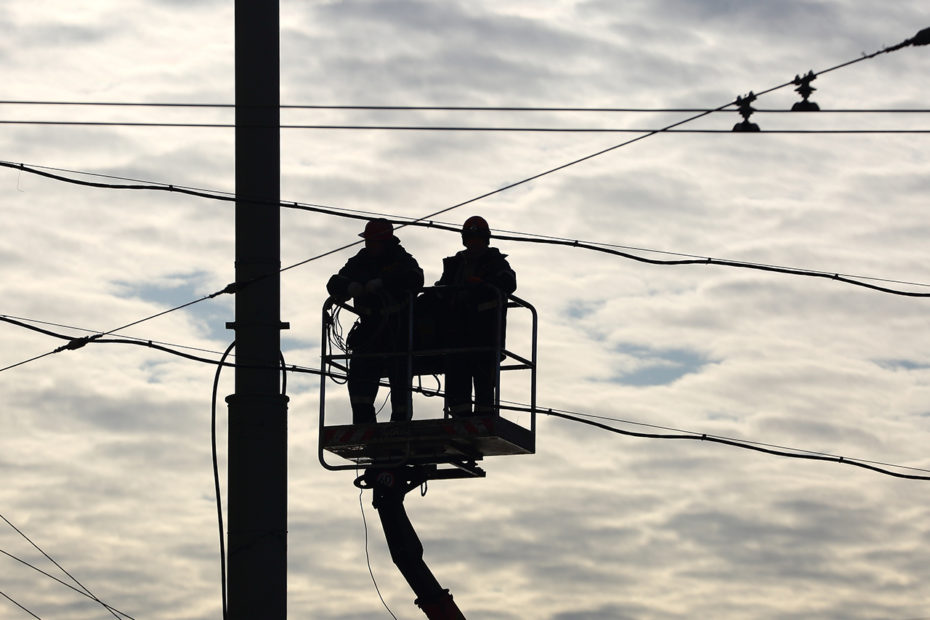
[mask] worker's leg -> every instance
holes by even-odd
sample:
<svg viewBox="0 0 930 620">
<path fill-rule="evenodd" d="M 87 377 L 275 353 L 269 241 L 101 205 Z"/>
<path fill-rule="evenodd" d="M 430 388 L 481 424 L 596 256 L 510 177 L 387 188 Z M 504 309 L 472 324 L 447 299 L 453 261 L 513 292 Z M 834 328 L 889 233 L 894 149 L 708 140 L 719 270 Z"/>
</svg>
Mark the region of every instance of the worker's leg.
<svg viewBox="0 0 930 620">
<path fill-rule="evenodd" d="M 410 408 L 411 378 L 408 369 L 407 359 L 404 355 L 391 359 L 388 364 L 391 393 L 391 421 L 408 421 L 413 417 Z"/>
<path fill-rule="evenodd" d="M 354 424 L 374 423 L 376 419 L 374 404 L 379 385 L 381 361 L 375 358 L 352 357 L 348 372 L 348 388 Z"/>
<path fill-rule="evenodd" d="M 481 352 L 472 355 L 472 373 L 474 378 L 475 396 L 475 413 L 479 415 L 490 415 L 496 413 L 494 393 L 497 381 L 497 367 L 498 363 L 496 354 Z"/>
<path fill-rule="evenodd" d="M 454 416 L 468 415 L 472 412 L 471 397 L 471 378 L 468 367 L 467 356 L 462 353 L 448 356 L 445 379 L 445 409 Z"/>
</svg>

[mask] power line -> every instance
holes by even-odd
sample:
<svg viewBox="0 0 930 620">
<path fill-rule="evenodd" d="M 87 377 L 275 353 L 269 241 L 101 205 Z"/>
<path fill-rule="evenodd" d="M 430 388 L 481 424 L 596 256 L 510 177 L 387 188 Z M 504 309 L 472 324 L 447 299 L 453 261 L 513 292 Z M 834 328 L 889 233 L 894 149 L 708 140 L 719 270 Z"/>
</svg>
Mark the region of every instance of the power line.
<svg viewBox="0 0 930 620">
<path fill-rule="evenodd" d="M 375 105 L 353 104 L 287 104 L 278 106 L 282 110 L 333 110 L 356 111 L 438 111 L 461 112 L 576 113 L 668 113 L 733 112 L 716 108 L 696 107 L 601 107 L 557 106 L 478 106 L 444 105 Z M 37 106 L 121 107 L 188 108 L 234 109 L 236 104 L 216 103 L 142 102 L 24 100 L 0 100 L 0 105 Z M 914 114 L 930 113 L 930 108 L 822 108 L 818 111 L 822 113 L 863 114 L 893 114 L 897 113 Z M 758 108 L 756 113 L 794 113 L 799 111 L 781 108 Z"/>
<path fill-rule="evenodd" d="M 399 125 L 280 124 L 276 126 L 283 130 L 324 130 L 449 132 L 538 133 L 615 133 L 648 134 L 662 133 L 675 134 L 712 134 L 743 135 L 748 132 L 735 132 L 730 129 L 698 129 L 551 127 L 475 126 Z M 64 126 L 77 127 L 126 127 L 234 129 L 236 125 L 232 123 L 154 122 L 104 121 L 4 120 L 0 120 L 0 125 Z M 793 134 L 850 135 L 902 135 L 930 133 L 930 129 L 767 129 L 750 133 L 754 135 L 766 134 L 789 135 Z M 246 125 L 252 128 L 261 128 L 261 125 Z"/>
<path fill-rule="evenodd" d="M 816 451 L 750 440 L 697 432 L 670 427 L 605 416 L 573 411 L 554 409 L 538 409 L 539 413 L 547 414 L 552 413 L 564 414 L 568 420 L 572 417 L 580 417 L 668 431 L 681 434 L 687 434 L 696 439 L 710 437 L 731 442 L 736 442 L 773 449 L 826 457 L 834 459 L 854 460 L 858 462 L 905 470 L 930 473 L 930 469 L 907 466 L 880 461 L 856 458 L 841 457 L 820 451 Z M 513 410 L 528 411 L 525 405 L 514 403 Z M 612 431 L 620 431 L 611 426 Z M 649 437 L 649 433 L 642 436 Z M 664 438 L 660 434 L 658 438 Z"/>
<path fill-rule="evenodd" d="M 863 460 L 799 450 L 792 448 L 776 449 L 762 443 L 731 439 L 719 436 L 688 431 L 683 434 L 669 434 L 643 433 L 619 429 L 602 423 L 552 409 L 537 409 L 539 413 L 587 425 L 618 434 L 640 438 L 670 440 L 695 440 L 721 444 L 781 457 L 838 463 L 858 467 L 889 476 L 911 480 L 930 481 L 930 476 L 894 472 L 886 468 L 873 465 Z M 929 470 L 891 465 L 898 468 L 925 471 Z"/>
<path fill-rule="evenodd" d="M 555 173 L 630 145 L 655 135 L 666 132 L 704 117 L 715 111 L 720 111 L 740 103 L 741 97 L 722 106 L 704 111 L 651 132 L 640 135 L 615 145 L 484 193 L 421 217 L 404 225 L 409 225 L 432 218 Z M 921 31 L 915 36 L 900 43 L 820 71 L 819 75 L 830 72 L 912 45 L 927 45 L 930 41 L 930 28 Z M 112 333 L 186 307 L 226 292 L 234 292 L 236 284 L 231 284 L 223 290 L 197 300 L 140 320 L 106 333 Z M 357 241 L 280 269 L 278 274 L 356 245 L 361 242 Z M 763 90 L 754 95 L 750 93 L 752 99 L 795 84 L 795 79 Z M 56 350 L 4 368 L 0 368 L 0 372 L 43 358 L 60 350 Z M 167 191 L 182 191 L 189 194 L 197 194 L 189 190 L 177 190 L 171 186 L 166 187 L 152 186 L 144 189 L 157 189 Z M 104 184 L 71 180 L 79 184 L 100 187 Z M 7 167 L 23 169 L 22 163 L 18 166 L 4 162 L 0 163 Z M 39 171 L 33 172 L 46 176 L 57 176 Z M 921 294 L 912 294 L 912 296 L 924 296 Z M 70 344 L 63 348 L 71 348 Z"/>
<path fill-rule="evenodd" d="M 22 610 L 38 620 L 42 620 L 40 617 L 24 606 L 18 602 L 2 591 L 0 591 L 0 596 L 5 598 L 18 607 Z"/>
<path fill-rule="evenodd" d="M 55 581 L 81 595 L 92 600 L 96 600 L 91 596 L 85 592 L 64 581 L 24 560 L 1 549 L 0 553 L 28 567 L 50 579 Z M 136 620 L 131 616 L 112 607 L 112 611 L 130 620 Z"/>
<path fill-rule="evenodd" d="M 232 293 L 242 288 L 231 283 L 225 288 L 212 294 L 206 295 L 194 300 L 171 308 L 107 331 L 80 338 L 66 338 L 70 342 L 53 350 L 13 364 L 0 368 L 0 373 L 67 350 L 75 350 L 84 346 L 90 342 L 99 340 L 106 336 L 191 306 L 226 293 Z M 5 319 L 8 323 L 12 321 Z"/>
<path fill-rule="evenodd" d="M 780 445 L 692 431 L 579 412 L 541 407 L 536 407 L 535 412 L 592 426 L 615 433 L 638 438 L 682 440 L 697 440 L 717 443 L 783 457 L 832 462 L 860 467 L 894 477 L 916 480 L 930 480 L 930 476 L 901 474 L 886 468 L 891 467 L 898 469 L 930 473 L 930 469 L 912 467 L 877 461 L 840 456 L 827 453 L 784 446 Z M 323 378 L 346 379 L 343 375 L 295 365 L 281 365 L 292 372 L 318 375 Z M 676 434 L 647 433 L 622 430 L 594 420 L 601 420 L 668 431 Z M 534 411 L 529 405 L 502 400 L 501 410 L 529 413 Z M 219 365 L 218 369 L 225 365 L 224 360 L 229 348 L 221 361 L 183 356 L 196 361 Z M 412 391 L 427 393 L 424 389 L 411 385 Z M 438 391 L 429 391 L 429 396 L 437 396 L 443 393 Z M 174 353 L 166 348 L 161 348 L 165 352 Z M 128 344 L 137 344 L 132 341 L 127 341 Z"/>
<path fill-rule="evenodd" d="M 0 315 L 0 320 L 54 337 L 71 341 L 73 337 L 34 327 L 37 325 L 42 325 L 55 327 L 92 334 L 103 334 L 99 330 L 77 327 L 59 323 L 10 315 Z M 134 341 L 141 345 L 148 346 L 156 345 L 205 353 L 220 355 L 219 351 L 161 341 L 129 336 L 122 336 L 123 339 Z M 36 324 L 31 325 L 26 323 Z"/>
<path fill-rule="evenodd" d="M 85 586 L 42 549 L 22 531 L 12 523 L 4 516 L 0 513 L 0 518 L 44 556 L 47 559 L 66 575 L 76 584 L 92 599 L 98 603 L 103 607 L 118 620 L 121 620 L 115 612 L 113 608 L 105 603 L 96 596 Z"/>
<path fill-rule="evenodd" d="M 493 238 L 500 240 L 527 243 L 556 245 L 594 251 L 649 264 L 663 266 L 710 265 L 757 270 L 783 274 L 827 279 L 890 294 L 913 297 L 930 297 L 930 293 L 919 293 L 870 284 L 863 280 L 926 287 L 930 285 L 887 278 L 854 275 L 719 258 L 642 248 L 634 248 L 613 244 L 516 232 L 512 235 L 494 233 Z M 31 173 L 69 183 L 107 189 L 152 190 L 166 191 L 229 202 L 236 201 L 235 195 L 208 190 L 149 182 L 139 182 L 131 185 L 89 182 L 39 170 L 38 167 L 0 161 L 0 166 Z M 349 210 L 328 206 L 282 201 L 279 207 L 300 210 L 353 219 L 366 219 L 387 214 Z M 415 219 L 399 219 L 388 214 L 386 219 L 400 227 L 413 226 L 439 229 L 458 233 L 459 228 L 451 224 L 429 220 L 430 215 Z M 336 248 L 283 268 L 281 272 L 287 271 L 357 245 L 357 241 Z M 658 260 L 632 254 L 624 249 L 651 253 L 681 256 L 680 260 Z M 61 172 L 90 175 L 94 173 L 57 169 Z"/>
</svg>

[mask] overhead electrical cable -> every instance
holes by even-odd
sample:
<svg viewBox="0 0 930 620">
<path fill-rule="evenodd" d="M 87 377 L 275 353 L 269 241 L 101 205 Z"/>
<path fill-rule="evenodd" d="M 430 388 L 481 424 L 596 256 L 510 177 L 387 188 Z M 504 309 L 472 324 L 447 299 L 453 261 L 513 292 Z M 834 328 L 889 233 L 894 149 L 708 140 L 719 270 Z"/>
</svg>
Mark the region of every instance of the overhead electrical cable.
<svg viewBox="0 0 930 620">
<path fill-rule="evenodd" d="M 547 415 L 593 426 L 619 434 L 640 438 L 681 440 L 686 439 L 712 442 L 761 452 L 777 456 L 834 462 L 856 466 L 894 477 L 917 480 L 930 480 L 930 476 L 900 474 L 886 468 L 891 468 L 929 473 L 930 469 L 912 467 L 877 461 L 840 456 L 827 453 L 783 446 L 780 445 L 674 428 L 573 411 L 541 407 L 535 407 L 538 414 Z M 282 368 L 291 372 L 323 376 L 339 380 L 345 380 L 345 375 L 294 365 L 287 365 L 282 363 Z M 676 434 L 638 432 L 623 430 L 596 420 L 613 422 L 667 431 Z M 530 413 L 534 410 L 529 405 L 502 400 L 501 410 Z M 219 361 L 188 356 L 182 356 L 197 361 L 217 365 L 218 369 L 224 366 L 235 365 L 224 363 L 230 347 Z M 412 390 L 430 396 L 442 396 L 442 391 L 413 386 Z M 160 348 L 165 352 L 172 353 L 166 348 Z M 127 344 L 138 344 L 129 340 Z M 382 386 L 387 386 L 387 382 L 382 382 Z"/>
<path fill-rule="evenodd" d="M 718 112 L 716 108 L 686 107 L 600 107 L 556 106 L 483 106 L 427 105 L 380 105 L 346 104 L 283 104 L 277 107 L 282 110 L 333 110 L 356 111 L 426 111 L 483 112 L 600 113 L 683 113 Z M 0 105 L 29 106 L 129 107 L 164 108 L 192 108 L 235 109 L 236 104 L 228 103 L 139 102 L 27 100 L 0 100 Z M 930 113 L 930 108 L 821 108 L 820 113 L 852 113 L 856 114 L 879 113 Z M 794 113 L 798 111 L 781 108 L 757 108 L 756 113 Z M 248 108 L 260 108 L 264 106 L 244 106 Z"/>
<path fill-rule="evenodd" d="M 39 616 L 2 591 L 0 591 L 0 595 L 34 618 L 38 620 L 42 620 Z"/>
<path fill-rule="evenodd" d="M 825 457 L 832 460 L 837 459 L 852 460 L 863 463 L 930 474 L 930 469 L 901 465 L 880 461 L 857 458 L 842 457 L 828 453 L 750 440 L 686 430 L 665 426 L 581 412 L 547 408 L 537 408 L 538 413 L 547 415 L 551 412 L 568 416 L 585 418 L 668 431 L 675 433 L 691 435 L 694 439 L 710 437 L 731 442 L 738 442 L 761 447 Z M 531 411 L 527 405 L 502 401 L 507 405 L 500 408 L 504 409 L 525 412 Z M 611 430 L 617 430 L 614 426 Z"/>
<path fill-rule="evenodd" d="M 527 243 L 557 245 L 598 252 L 658 266 L 709 265 L 757 270 L 783 274 L 827 279 L 890 294 L 913 297 L 930 297 L 930 293 L 908 291 L 872 284 L 864 281 L 881 282 L 926 287 L 930 285 L 887 278 L 854 275 L 752 262 L 718 258 L 643 248 L 632 248 L 620 245 L 525 233 L 499 234 L 496 230 L 492 237 L 499 240 Z M 0 161 L 0 167 L 6 167 L 69 183 L 108 189 L 152 189 L 180 193 L 205 198 L 229 202 L 235 202 L 236 196 L 209 190 L 148 182 L 129 184 L 100 183 L 71 178 L 43 170 L 36 166 Z M 386 214 L 341 209 L 334 207 L 285 201 L 280 201 L 279 207 L 361 220 Z M 399 219 L 389 215 L 385 218 L 398 227 L 410 226 L 432 228 L 459 233 L 460 228 L 450 223 L 435 222 L 428 216 L 415 219 Z M 287 271 L 359 244 L 355 241 L 283 268 L 281 272 Z M 659 260 L 637 255 L 625 250 L 681 256 L 679 260 Z M 72 174 L 94 174 L 79 171 L 55 169 Z M 196 303 L 211 296 L 191 302 Z M 228 287 L 214 296 L 227 291 Z"/>
<path fill-rule="evenodd" d="M 799 452 L 778 450 L 747 442 L 726 439 L 721 437 L 705 434 L 683 434 L 677 435 L 634 432 L 620 429 L 592 420 L 585 419 L 553 410 L 540 410 L 539 413 L 588 425 L 615 433 L 633 437 L 656 439 L 681 440 L 696 440 L 722 444 L 772 455 L 783 457 L 807 460 L 833 462 L 862 468 L 894 477 L 912 480 L 930 481 L 930 476 L 900 473 L 872 465 L 862 461 L 850 459 L 840 456 L 830 456 Z"/>
<path fill-rule="evenodd" d="M 418 125 L 299 124 L 279 124 L 279 129 L 286 130 L 417 131 L 434 132 L 490 132 L 513 133 L 625 133 L 650 135 L 657 133 L 680 134 L 721 134 L 737 136 L 746 134 L 725 129 L 622 128 L 600 127 L 543 127 L 487 126 Z M 79 127 L 131 127 L 232 129 L 237 126 L 233 123 L 151 122 L 105 121 L 0 120 L 0 125 L 66 126 Z M 820 134 L 825 135 L 894 135 L 925 134 L 930 133 L 930 129 L 768 129 L 754 132 L 750 135 Z M 263 126 L 254 125 L 245 127 L 259 128 Z"/>
<path fill-rule="evenodd" d="M 651 132 L 640 135 L 620 143 L 568 162 L 441 209 L 401 225 L 406 226 L 425 221 L 443 214 L 528 183 L 614 151 L 658 134 L 663 133 L 740 103 L 741 97 L 716 108 L 709 109 Z M 919 46 L 930 44 L 930 27 L 900 43 L 817 72 L 821 75 L 912 45 Z M 110 331 L 103 335 L 115 332 L 181 309 L 227 292 L 235 292 L 236 288 L 250 283 L 233 283 L 222 290 L 205 297 L 140 320 Z M 282 268 L 279 273 L 304 265 L 329 255 L 360 244 L 362 241 L 356 241 Z M 58 352 L 58 349 L 0 369 L 0 373 Z M 795 79 L 756 93 L 755 98 L 795 84 Z M 150 188 L 170 191 L 177 191 L 171 186 L 154 186 Z M 7 162 L 0 162 L 0 165 L 23 170 L 22 165 L 18 166 Z M 103 185 L 80 180 L 80 184 L 99 187 Z M 34 172 L 46 176 L 56 176 L 40 171 Z M 71 348 L 73 342 L 60 349 Z M 923 296 L 923 294 L 911 294 L 911 296 Z M 186 193 L 194 193 L 189 190 L 182 190 Z"/>
<path fill-rule="evenodd" d="M 99 340 L 106 336 L 188 307 L 218 296 L 222 294 L 234 292 L 238 287 L 234 284 L 230 284 L 224 289 L 197 299 L 171 308 L 107 331 L 88 336 L 69 339 L 68 343 L 53 350 L 13 364 L 0 368 L 0 373 L 67 350 L 75 350 L 81 348 L 90 342 Z M 139 344 L 135 342 L 131 344 Z"/>
<path fill-rule="evenodd" d="M 92 596 L 55 576 L 12 554 L 4 550 L 0 549 L 0 553 L 12 559 L 58 583 L 91 600 L 94 600 Z M 131 620 L 135 620 L 132 616 L 113 607 L 112 611 L 125 618 Z"/>
<path fill-rule="evenodd" d="M 642 134 L 623 142 L 523 179 L 506 185 L 445 208 L 439 210 L 417 219 L 413 222 L 426 220 L 536 180 L 632 144 L 649 137 L 668 131 L 706 116 L 714 112 L 723 110 L 740 103 L 741 98 L 736 99 L 716 108 L 711 108 L 657 130 Z M 819 71 L 819 76 L 875 57 L 913 45 L 917 46 L 930 44 L 930 28 L 918 32 L 915 36 L 905 40 L 898 44 Z M 309 263 L 332 253 L 358 245 L 358 241 L 326 253 L 307 259 L 283 268 L 281 272 Z M 756 93 L 755 98 L 795 84 L 795 79 Z"/>
<path fill-rule="evenodd" d="M 264 368 L 264 366 L 251 365 L 241 362 L 234 363 L 224 361 L 228 357 L 236 357 L 230 354 L 199 348 L 154 341 L 141 338 L 129 338 L 75 337 L 38 328 L 22 321 L 37 321 L 29 319 L 16 320 L 6 315 L 0 315 L 0 321 L 15 325 L 54 337 L 72 342 L 76 341 L 81 343 L 80 347 L 90 342 L 97 344 L 125 344 L 149 348 L 183 358 L 188 360 L 234 368 Z M 184 349 L 198 351 L 222 356 L 220 360 L 213 359 L 188 353 L 177 349 Z M 97 337 L 102 333 L 91 330 L 61 325 L 61 327 L 94 333 Z M 320 375 L 320 370 L 315 372 Z"/>
<path fill-rule="evenodd" d="M 106 609 L 112 615 L 119 620 L 121 618 L 115 613 L 115 609 L 105 603 L 95 595 L 83 584 L 41 548 L 21 530 L 8 520 L 4 515 L 0 514 L 0 518 L 15 531 L 28 542 L 48 560 L 66 575 L 92 599 Z"/>
</svg>

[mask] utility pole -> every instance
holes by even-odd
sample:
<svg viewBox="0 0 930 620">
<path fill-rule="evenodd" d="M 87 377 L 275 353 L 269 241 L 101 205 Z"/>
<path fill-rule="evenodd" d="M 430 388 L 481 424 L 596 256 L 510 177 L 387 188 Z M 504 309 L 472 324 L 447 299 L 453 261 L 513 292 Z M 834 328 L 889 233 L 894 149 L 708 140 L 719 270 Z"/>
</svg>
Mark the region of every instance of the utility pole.
<svg viewBox="0 0 930 620">
<path fill-rule="evenodd" d="M 229 409 L 228 458 L 228 616 L 229 620 L 286 620 L 287 544 L 287 398 L 281 394 L 280 371 L 280 171 L 279 0 L 235 0 L 235 179 L 236 200 L 235 223 L 236 280 L 235 324 L 236 352 L 235 393 L 227 398 Z"/>
</svg>

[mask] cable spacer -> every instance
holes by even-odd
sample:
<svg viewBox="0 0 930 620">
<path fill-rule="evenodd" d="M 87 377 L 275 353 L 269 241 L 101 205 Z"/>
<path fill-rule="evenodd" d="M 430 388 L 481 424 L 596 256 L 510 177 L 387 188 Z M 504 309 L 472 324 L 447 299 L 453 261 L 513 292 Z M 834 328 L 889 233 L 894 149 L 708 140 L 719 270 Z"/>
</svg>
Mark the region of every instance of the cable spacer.
<svg viewBox="0 0 930 620">
<path fill-rule="evenodd" d="M 909 41 L 910 45 L 917 46 L 921 46 L 930 45 L 930 27 L 921 30 L 913 37 Z"/>
<path fill-rule="evenodd" d="M 99 338 L 103 335 L 101 334 L 97 334 L 92 336 L 86 336 L 77 338 L 70 340 L 67 344 L 62 346 L 55 350 L 56 353 L 66 350 L 76 350 L 83 347 L 90 342 Z"/>
<path fill-rule="evenodd" d="M 240 284 L 237 282 L 232 282 L 223 289 L 209 296 L 211 298 L 213 298 L 223 294 L 233 294 L 237 293 L 240 288 Z"/>
<path fill-rule="evenodd" d="M 732 132 L 759 132 L 760 128 L 757 124 L 750 122 L 749 118 L 756 110 L 750 104 L 756 100 L 755 95 L 751 90 L 746 97 L 737 96 L 735 104 L 738 106 L 738 113 L 743 117 L 743 121 L 733 126 Z"/>
<path fill-rule="evenodd" d="M 794 90 L 801 95 L 802 101 L 796 102 L 791 109 L 793 111 L 821 111 L 818 104 L 809 100 L 810 95 L 817 89 L 809 85 L 818 76 L 811 70 L 804 76 L 796 75 L 792 83 L 798 87 Z"/>
</svg>

